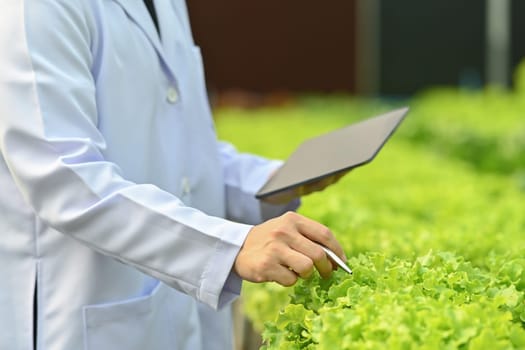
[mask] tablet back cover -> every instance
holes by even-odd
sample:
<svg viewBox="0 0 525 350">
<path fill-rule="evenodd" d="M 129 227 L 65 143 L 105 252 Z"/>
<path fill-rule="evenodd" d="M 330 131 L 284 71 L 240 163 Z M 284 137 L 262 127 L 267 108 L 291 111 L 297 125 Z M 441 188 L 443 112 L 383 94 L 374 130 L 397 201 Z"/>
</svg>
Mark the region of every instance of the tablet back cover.
<svg viewBox="0 0 525 350">
<path fill-rule="evenodd" d="M 409 108 L 405 107 L 371 118 L 305 141 L 296 150 L 286 161 L 283 165 L 256 194 L 257 198 L 261 199 L 290 189 L 296 186 L 300 186 L 368 163 L 373 159 L 392 134 L 408 112 Z"/>
</svg>

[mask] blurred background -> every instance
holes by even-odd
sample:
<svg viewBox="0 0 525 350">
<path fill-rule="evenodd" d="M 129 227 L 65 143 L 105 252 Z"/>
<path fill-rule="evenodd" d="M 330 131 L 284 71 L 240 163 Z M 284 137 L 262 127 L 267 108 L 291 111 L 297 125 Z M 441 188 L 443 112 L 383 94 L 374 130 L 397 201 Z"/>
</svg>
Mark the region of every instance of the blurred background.
<svg viewBox="0 0 525 350">
<path fill-rule="evenodd" d="M 333 0 L 326 2 L 305 0 L 223 1 L 188 0 L 195 41 L 202 49 L 209 92 L 214 110 L 219 137 L 235 144 L 240 151 L 252 152 L 271 158 L 285 159 L 303 140 L 403 105 L 410 106 L 409 116 L 373 163 L 354 171 L 328 190 L 304 197 L 300 212 L 329 226 L 341 242 L 348 256 L 378 252 L 392 258 L 414 259 L 431 251 L 450 251 L 486 272 L 501 264 L 513 265 L 518 258 L 523 283 L 515 287 L 525 299 L 525 220 L 522 210 L 525 199 L 525 64 L 520 63 L 525 56 L 525 1 L 511 0 Z M 242 301 L 236 304 L 236 349 L 259 349 L 266 324 L 274 322 L 294 291 L 271 284 L 255 285 L 244 283 Z M 495 257 L 497 264 L 491 264 L 486 257 Z M 502 278 L 496 270 L 494 279 Z"/>
<path fill-rule="evenodd" d="M 382 0 L 333 0 L 326 4 L 318 1 L 290 0 L 284 1 L 272 0 L 258 1 L 226 0 L 220 1 L 188 0 L 195 40 L 202 49 L 210 91 L 217 94 L 234 91 L 261 93 L 292 92 L 345 92 L 361 95 L 408 96 L 428 87 L 439 85 L 478 88 L 486 84 L 497 84 L 504 87 L 512 87 L 512 72 L 525 53 L 525 2 L 516 0 L 429 0 L 425 1 L 411 0 L 386 1 Z"/>
</svg>

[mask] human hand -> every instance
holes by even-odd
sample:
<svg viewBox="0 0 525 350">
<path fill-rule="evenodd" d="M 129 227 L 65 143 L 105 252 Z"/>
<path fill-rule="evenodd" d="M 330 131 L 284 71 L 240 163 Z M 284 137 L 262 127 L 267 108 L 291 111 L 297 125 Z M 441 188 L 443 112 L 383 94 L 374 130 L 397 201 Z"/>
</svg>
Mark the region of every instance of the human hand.
<svg viewBox="0 0 525 350">
<path fill-rule="evenodd" d="M 345 175 L 350 171 L 348 170 L 333 174 L 333 175 L 309 182 L 289 189 L 284 191 L 273 194 L 262 199 L 262 201 L 272 204 L 283 204 L 287 203 L 296 198 L 305 195 L 315 192 L 324 190 L 327 187 L 337 182 Z"/>
<path fill-rule="evenodd" d="M 247 237 L 234 263 L 234 270 L 242 278 L 251 282 L 263 282 L 274 281 L 284 286 L 291 286 L 297 281 L 298 277 L 307 278 L 312 274 L 315 266 L 323 278 L 327 278 L 337 266 L 327 256 L 320 244 L 332 250 L 342 259 L 346 261 L 343 250 L 329 229 L 325 226 L 301 215 L 293 212 L 288 212 L 279 217 L 267 221 L 252 228 Z"/>
</svg>

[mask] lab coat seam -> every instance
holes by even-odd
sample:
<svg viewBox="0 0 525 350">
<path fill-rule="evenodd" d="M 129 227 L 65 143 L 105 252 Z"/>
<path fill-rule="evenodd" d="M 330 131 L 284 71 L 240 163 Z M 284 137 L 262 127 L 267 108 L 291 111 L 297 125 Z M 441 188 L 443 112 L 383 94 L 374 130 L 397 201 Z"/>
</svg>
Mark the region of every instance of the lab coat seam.
<svg viewBox="0 0 525 350">
<path fill-rule="evenodd" d="M 36 214 L 32 216 L 33 222 L 33 227 L 34 231 L 33 235 L 34 239 L 34 255 L 38 262 L 38 258 L 40 255 L 40 250 L 39 243 L 40 245 L 39 238 L 40 226 L 38 218 Z"/>
<path fill-rule="evenodd" d="M 208 293 L 205 289 L 205 283 L 208 272 L 213 261 L 213 259 L 209 259 L 199 278 L 198 288 L 199 294 L 202 292 L 209 295 L 212 295 L 213 298 L 217 297 L 218 299 L 218 296 L 211 293 Z M 213 252 L 213 256 L 217 255 L 218 251 L 219 251 L 219 247 L 222 241 L 218 239 L 215 243 Z"/>
<path fill-rule="evenodd" d="M 41 101 L 41 94 L 39 88 L 38 78 L 38 74 L 35 68 L 33 58 L 30 52 L 31 52 L 30 44 L 28 39 L 27 20 L 25 17 L 26 12 L 25 7 L 27 0 L 24 0 L 23 3 L 24 7 L 23 11 L 24 17 L 23 21 L 24 25 L 23 26 L 24 34 L 22 38 L 24 39 L 24 44 L 25 54 L 27 58 L 27 62 L 29 65 L 31 80 L 31 88 L 33 100 L 35 107 L 36 115 L 38 115 L 38 120 L 40 123 L 40 127 L 41 135 L 45 141 L 49 141 L 47 137 L 46 130 L 45 120 L 42 106 Z M 51 142 L 47 142 L 49 146 L 53 148 L 57 154 L 60 154 L 55 145 Z M 95 119 L 98 119 L 96 115 L 95 114 Z"/>
<path fill-rule="evenodd" d="M 216 257 L 209 260 L 201 276 L 201 287 L 200 292 L 203 299 L 212 301 L 215 308 L 219 308 L 223 305 L 222 301 L 226 294 L 235 295 L 239 295 L 238 291 L 229 287 L 228 281 L 233 273 L 237 276 L 233 269 L 238 251 L 241 247 L 231 242 L 220 240 L 215 245 L 213 255 Z M 224 261 L 226 259 L 230 256 L 224 253 L 224 252 L 227 247 L 232 247 L 237 249 L 237 253 L 229 262 L 229 268 L 225 270 L 226 274 L 224 276 L 220 275 L 220 278 L 225 277 L 218 282 L 214 263 L 218 260 Z"/>
<path fill-rule="evenodd" d="M 27 24 L 26 26 L 27 21 L 25 16 L 26 12 L 25 7 L 27 0 L 24 0 L 22 12 L 23 12 L 23 29 L 24 33 L 22 37 L 24 44 L 25 54 L 27 58 L 27 62 L 29 65 L 31 80 L 31 88 L 34 105 L 35 103 L 35 108 L 39 117 L 39 121 L 41 125 L 43 133 L 45 134 L 45 129 L 44 124 L 43 117 L 41 112 L 42 108 L 38 91 L 37 84 L 37 75 L 35 70 L 34 65 L 33 59 L 30 53 L 30 46 L 28 41 Z"/>
<path fill-rule="evenodd" d="M 93 80 L 96 81 L 99 79 L 101 71 L 100 63 L 104 53 L 104 47 L 102 38 L 100 33 L 102 32 L 97 29 L 103 27 L 103 22 L 98 14 L 93 17 L 96 25 L 92 27 L 88 26 L 93 31 L 90 31 L 91 36 L 89 42 L 90 46 L 90 50 L 92 53 L 93 59 L 93 63 L 91 66 L 91 73 L 93 76 Z M 91 6 L 96 6 L 92 1 Z M 99 122 L 97 117 L 97 127 Z M 96 14 L 96 10 L 92 13 Z"/>
</svg>

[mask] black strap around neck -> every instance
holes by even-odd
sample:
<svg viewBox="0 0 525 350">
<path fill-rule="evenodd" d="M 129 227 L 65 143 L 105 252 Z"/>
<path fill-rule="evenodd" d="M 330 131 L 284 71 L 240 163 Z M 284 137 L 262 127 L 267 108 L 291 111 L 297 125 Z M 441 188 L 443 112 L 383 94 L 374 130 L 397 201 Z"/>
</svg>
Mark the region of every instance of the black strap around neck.
<svg viewBox="0 0 525 350">
<path fill-rule="evenodd" d="M 144 2 L 149 12 L 157 30 L 160 36 L 160 33 L 157 16 L 153 0 L 144 0 Z"/>
</svg>

